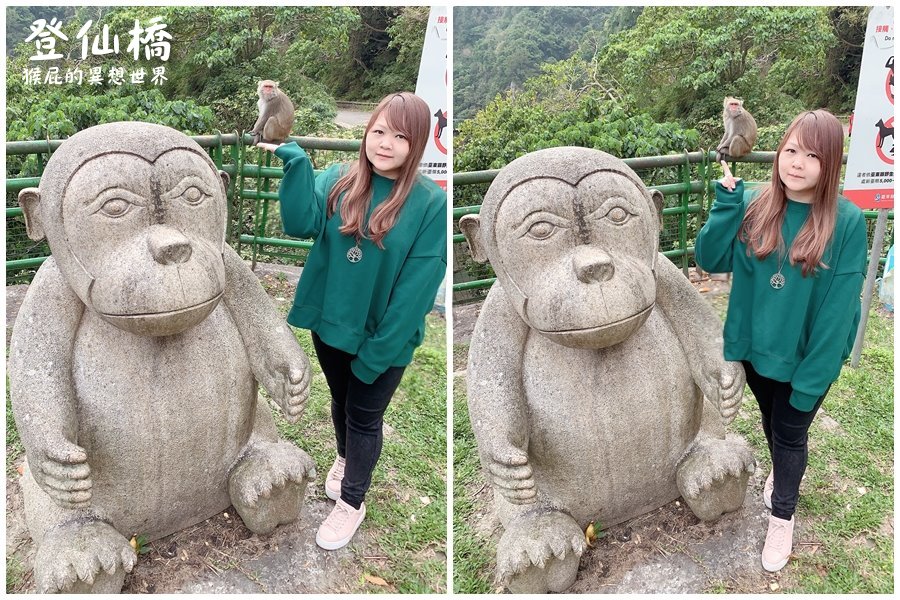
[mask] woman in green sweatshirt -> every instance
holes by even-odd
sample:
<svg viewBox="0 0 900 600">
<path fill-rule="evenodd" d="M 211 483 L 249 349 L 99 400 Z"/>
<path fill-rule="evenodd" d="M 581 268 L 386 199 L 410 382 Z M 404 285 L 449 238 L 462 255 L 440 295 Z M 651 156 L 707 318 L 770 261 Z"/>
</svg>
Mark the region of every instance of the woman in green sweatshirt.
<svg viewBox="0 0 900 600">
<path fill-rule="evenodd" d="M 423 100 L 408 92 L 389 95 L 377 106 L 366 129 L 358 160 L 349 165 L 334 165 L 315 177 L 307 154 L 294 142 L 280 145 L 258 144 L 284 160 L 284 175 L 278 195 L 285 234 L 315 240 L 302 272 L 288 321 L 292 326 L 311 329 L 314 346 L 332 395 L 332 414 L 338 455 L 325 480 L 326 495 L 337 503 L 317 532 L 316 543 L 327 550 L 337 549 L 349 543 L 365 516 L 364 498 L 381 451 L 383 415 L 406 367 L 424 336 L 425 317 L 434 304 L 436 292 L 446 272 L 447 211 L 445 191 L 418 172 L 431 126 L 431 111 Z"/>
<path fill-rule="evenodd" d="M 844 133 L 839 121 L 825 110 L 804 112 L 792 122 L 778 148 L 771 183 L 756 194 L 744 190 L 743 181 L 734 178 L 723 161 L 725 176 L 716 185 L 716 200 L 695 244 L 696 263 L 709 272 L 734 272 L 724 332 L 725 359 L 744 363 L 748 384 L 759 405 L 773 466 L 763 490 L 764 503 L 772 510 L 761 560 L 765 569 L 776 572 L 786 564 L 791 554 L 794 514 L 807 461 L 807 433 L 815 415 L 850 352 L 860 317 L 860 290 L 863 283 L 867 248 L 866 227 L 861 210 L 838 194 Z"/>
</svg>

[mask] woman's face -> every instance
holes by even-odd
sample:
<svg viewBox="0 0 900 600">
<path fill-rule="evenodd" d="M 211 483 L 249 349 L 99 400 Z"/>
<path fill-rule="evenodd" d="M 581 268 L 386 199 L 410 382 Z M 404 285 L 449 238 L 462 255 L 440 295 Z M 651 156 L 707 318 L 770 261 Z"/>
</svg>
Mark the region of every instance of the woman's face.
<svg viewBox="0 0 900 600">
<path fill-rule="evenodd" d="M 373 170 L 378 174 L 391 179 L 397 179 L 410 152 L 410 144 L 408 139 L 401 133 L 389 127 L 383 115 L 379 115 L 366 136 L 365 143 L 366 156 L 373 166 Z"/>
<path fill-rule="evenodd" d="M 786 194 L 788 198 L 799 202 L 810 203 L 815 199 L 815 190 L 821 174 L 821 166 L 820 157 L 811 150 L 802 146 L 794 132 L 788 139 L 778 156 L 778 174 L 786 189 Z"/>
</svg>

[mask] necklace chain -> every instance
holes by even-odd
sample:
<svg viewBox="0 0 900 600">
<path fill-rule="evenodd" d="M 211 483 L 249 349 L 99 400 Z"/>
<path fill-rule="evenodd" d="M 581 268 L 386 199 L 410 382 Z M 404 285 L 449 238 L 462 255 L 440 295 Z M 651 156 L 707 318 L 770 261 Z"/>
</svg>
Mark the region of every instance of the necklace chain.
<svg viewBox="0 0 900 600">
<path fill-rule="evenodd" d="M 777 272 L 770 277 L 770 283 L 771 287 L 777 290 L 782 289 L 786 283 L 786 279 L 782 273 L 783 266 L 788 255 L 788 252 L 786 252 L 782 259 Z"/>
</svg>

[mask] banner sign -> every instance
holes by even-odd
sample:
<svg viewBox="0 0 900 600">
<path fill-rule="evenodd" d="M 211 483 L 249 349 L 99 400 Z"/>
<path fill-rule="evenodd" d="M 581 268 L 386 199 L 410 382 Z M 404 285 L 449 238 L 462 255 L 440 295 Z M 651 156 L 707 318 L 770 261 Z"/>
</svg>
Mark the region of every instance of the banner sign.
<svg viewBox="0 0 900 600">
<path fill-rule="evenodd" d="M 446 190 L 448 173 L 448 162 L 447 149 L 450 143 L 451 132 L 449 127 L 447 77 L 447 54 L 448 20 L 446 7 L 433 7 L 430 11 L 415 93 L 428 103 L 432 117 L 431 132 L 420 167 L 420 172 L 433 180 Z"/>
<path fill-rule="evenodd" d="M 862 209 L 892 209 L 894 202 L 894 26 L 892 7 L 873 7 L 869 14 L 854 113 L 852 118 L 850 142 L 843 194 Z"/>
</svg>

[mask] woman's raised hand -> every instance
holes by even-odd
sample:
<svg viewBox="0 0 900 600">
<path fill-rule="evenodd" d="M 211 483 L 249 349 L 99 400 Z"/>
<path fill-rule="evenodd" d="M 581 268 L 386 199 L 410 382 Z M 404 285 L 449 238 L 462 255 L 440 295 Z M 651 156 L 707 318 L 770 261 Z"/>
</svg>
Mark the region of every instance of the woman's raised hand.
<svg viewBox="0 0 900 600">
<path fill-rule="evenodd" d="M 269 143 L 259 142 L 256 146 L 270 152 L 273 152 L 279 147 L 284 144 L 273 144 Z"/>
<path fill-rule="evenodd" d="M 728 190 L 733 191 L 736 184 L 736 180 L 730 170 L 728 166 L 726 161 L 723 160 L 719 162 L 723 168 L 724 172 L 723 178 L 719 180 L 723 187 L 727 188 Z"/>
</svg>

